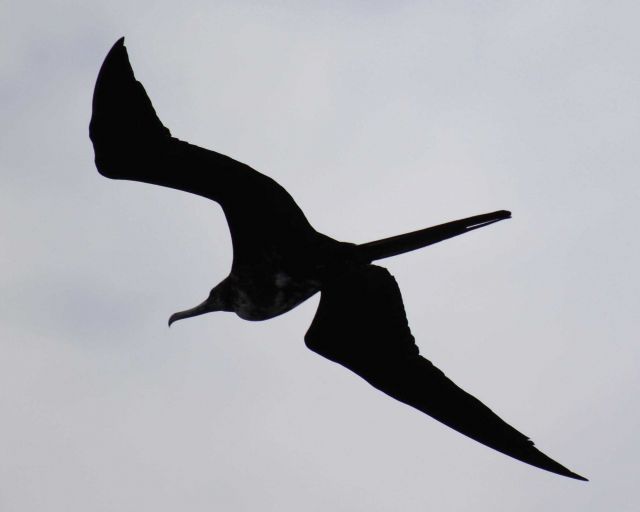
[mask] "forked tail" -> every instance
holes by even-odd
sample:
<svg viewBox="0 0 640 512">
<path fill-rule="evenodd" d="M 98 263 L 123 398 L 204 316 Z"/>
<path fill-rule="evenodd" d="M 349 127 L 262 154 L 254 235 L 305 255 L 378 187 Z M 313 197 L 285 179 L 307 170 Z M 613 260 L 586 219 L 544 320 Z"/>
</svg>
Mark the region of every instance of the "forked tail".
<svg viewBox="0 0 640 512">
<path fill-rule="evenodd" d="M 362 258 L 369 262 L 393 256 L 418 249 L 474 230 L 511 217 L 511 212 L 504 210 L 475 216 L 450 222 L 416 231 L 367 243 L 358 246 Z"/>
</svg>

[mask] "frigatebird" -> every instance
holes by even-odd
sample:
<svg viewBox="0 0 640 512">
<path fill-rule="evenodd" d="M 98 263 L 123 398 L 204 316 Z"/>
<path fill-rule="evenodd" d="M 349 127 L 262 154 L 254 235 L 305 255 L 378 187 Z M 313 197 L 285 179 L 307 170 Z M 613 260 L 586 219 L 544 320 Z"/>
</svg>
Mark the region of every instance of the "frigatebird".
<svg viewBox="0 0 640 512">
<path fill-rule="evenodd" d="M 230 275 L 212 289 L 207 299 L 196 307 L 173 314 L 168 323 L 214 311 L 230 311 L 247 320 L 265 320 L 287 312 L 319 291 L 321 296 L 317 312 L 304 340 L 309 349 L 351 370 L 388 395 L 421 411 L 472 439 L 521 461 L 557 474 L 580 480 L 586 480 L 539 451 L 530 439 L 506 423 L 481 402 L 457 386 L 429 361 L 420 355 L 408 325 L 401 295 L 396 281 L 388 271 L 371 262 L 420 248 L 511 217 L 510 212 L 502 210 L 455 221 L 414 232 L 363 244 L 340 242 L 315 230 L 288 192 L 272 179 L 229 157 L 179 140 L 161 123 L 142 84 L 135 78 L 122 37 L 112 47 L 100 69 L 94 91 L 90 135 L 95 153 L 95 164 L 100 174 L 109 178 L 138 181 L 177 189 L 209 198 L 221 205 L 230 229 L 233 249 L 233 261 Z"/>
</svg>

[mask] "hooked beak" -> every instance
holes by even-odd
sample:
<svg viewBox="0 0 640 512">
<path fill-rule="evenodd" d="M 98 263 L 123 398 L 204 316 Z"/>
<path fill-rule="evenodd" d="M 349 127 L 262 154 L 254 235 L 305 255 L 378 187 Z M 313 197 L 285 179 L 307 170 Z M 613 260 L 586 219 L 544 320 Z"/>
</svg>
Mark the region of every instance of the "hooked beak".
<svg viewBox="0 0 640 512">
<path fill-rule="evenodd" d="M 217 311 L 220 309 L 212 303 L 211 298 L 207 298 L 204 302 L 193 308 L 187 310 L 174 313 L 169 319 L 168 323 L 169 327 L 176 321 L 204 314 L 210 312 Z"/>
</svg>

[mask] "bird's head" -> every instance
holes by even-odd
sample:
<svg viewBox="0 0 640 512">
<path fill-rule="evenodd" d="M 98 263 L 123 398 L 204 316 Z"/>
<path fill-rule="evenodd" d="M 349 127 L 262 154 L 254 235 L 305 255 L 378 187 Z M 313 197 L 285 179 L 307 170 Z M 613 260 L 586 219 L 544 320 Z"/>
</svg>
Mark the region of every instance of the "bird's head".
<svg viewBox="0 0 640 512">
<path fill-rule="evenodd" d="M 229 294 L 230 290 L 227 281 L 225 280 L 212 289 L 207 299 L 200 304 L 192 308 L 182 311 L 174 313 L 169 319 L 168 323 L 170 327 L 175 321 L 200 315 L 211 312 L 220 311 L 232 311 Z"/>
</svg>

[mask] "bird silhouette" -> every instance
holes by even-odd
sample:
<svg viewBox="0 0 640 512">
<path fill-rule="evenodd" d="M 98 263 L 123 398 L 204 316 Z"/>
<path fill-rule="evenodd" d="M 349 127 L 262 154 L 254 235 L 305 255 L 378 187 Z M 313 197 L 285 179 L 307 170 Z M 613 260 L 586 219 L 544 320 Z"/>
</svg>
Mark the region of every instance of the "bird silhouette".
<svg viewBox="0 0 640 512">
<path fill-rule="evenodd" d="M 340 242 L 316 231 L 287 191 L 272 179 L 222 154 L 193 145 L 173 137 L 159 119 L 141 83 L 136 81 L 122 37 L 112 47 L 100 69 L 94 91 L 90 132 L 98 172 L 108 178 L 138 181 L 178 189 L 211 199 L 221 205 L 230 229 L 233 251 L 233 261 L 230 275 L 212 289 L 208 297 L 200 305 L 171 315 L 170 322 L 214 311 L 230 311 L 247 320 L 266 320 L 290 310 L 320 290 L 321 297 L 317 312 L 304 340 L 309 349 L 351 370 L 388 395 L 421 411 L 472 439 L 521 461 L 557 474 L 580 480 L 586 480 L 537 450 L 531 440 L 506 423 L 481 402 L 457 386 L 420 354 L 408 325 L 400 291 L 389 271 L 371 262 L 420 248 L 511 217 L 510 212 L 503 210 L 459 220 L 382 240 L 361 244 Z"/>
</svg>

